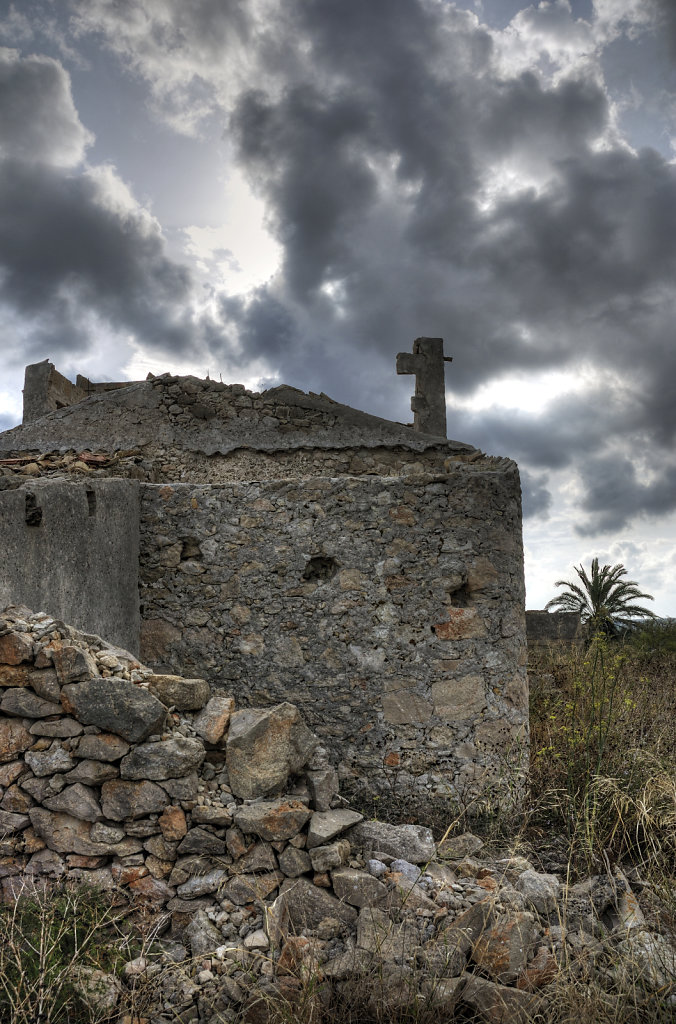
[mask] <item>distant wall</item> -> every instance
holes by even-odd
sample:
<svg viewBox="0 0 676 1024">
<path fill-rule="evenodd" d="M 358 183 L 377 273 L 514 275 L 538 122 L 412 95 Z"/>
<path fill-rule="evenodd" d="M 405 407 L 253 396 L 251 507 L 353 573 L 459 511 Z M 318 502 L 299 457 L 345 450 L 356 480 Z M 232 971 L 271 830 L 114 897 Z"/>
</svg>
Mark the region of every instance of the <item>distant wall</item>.
<svg viewBox="0 0 676 1024">
<path fill-rule="evenodd" d="M 350 477 L 204 485 L 141 485 L 141 555 L 142 659 L 155 667 L 206 677 L 214 687 L 225 687 L 241 705 L 269 705 L 286 699 L 296 703 L 349 779 L 359 779 L 371 789 L 385 788 L 395 778 L 401 792 L 435 796 L 485 789 L 487 778 L 494 781 L 497 800 L 503 778 L 506 792 L 527 759 L 527 689 L 519 477 L 515 465 L 506 461 L 500 468 L 486 472 L 455 464 L 445 473 L 399 477 Z"/>
<path fill-rule="evenodd" d="M 527 636 L 529 645 L 545 645 L 549 644 L 564 645 L 574 644 L 580 642 L 582 638 L 582 631 L 581 618 L 579 612 L 549 612 L 545 610 L 527 610 L 526 615 Z"/>
<path fill-rule="evenodd" d="M 106 636 L 113 642 L 137 654 L 139 645 L 138 580 L 139 529 L 138 524 L 138 483 L 128 480 L 96 480 L 79 483 L 59 479 L 30 481 L 25 487 L 0 492 L 0 548 L 3 554 L 0 569 L 0 606 L 23 603 L 30 608 L 43 610 L 84 630 Z"/>
</svg>

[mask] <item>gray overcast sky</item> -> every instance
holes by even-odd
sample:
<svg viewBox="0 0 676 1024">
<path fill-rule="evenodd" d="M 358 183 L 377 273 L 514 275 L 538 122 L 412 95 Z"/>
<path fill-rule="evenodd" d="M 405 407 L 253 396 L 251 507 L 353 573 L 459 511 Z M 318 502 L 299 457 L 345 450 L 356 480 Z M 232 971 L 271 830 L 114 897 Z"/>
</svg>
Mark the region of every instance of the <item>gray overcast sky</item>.
<svg viewBox="0 0 676 1024">
<path fill-rule="evenodd" d="M 265 387 L 283 381 L 394 419 L 408 421 L 411 378 L 396 378 L 393 358 L 419 335 L 443 336 L 453 361 L 447 373 L 450 436 L 518 460 L 523 478 L 528 606 L 540 608 L 580 560 L 624 561 L 634 579 L 656 596 L 655 611 L 676 616 L 676 162 L 676 5 L 670 0 L 456 0 L 17 0 L 0 6 L 0 429 L 19 421 L 23 365 L 48 357 L 69 376 L 79 371 L 100 379 L 132 379 L 169 369 Z"/>
</svg>

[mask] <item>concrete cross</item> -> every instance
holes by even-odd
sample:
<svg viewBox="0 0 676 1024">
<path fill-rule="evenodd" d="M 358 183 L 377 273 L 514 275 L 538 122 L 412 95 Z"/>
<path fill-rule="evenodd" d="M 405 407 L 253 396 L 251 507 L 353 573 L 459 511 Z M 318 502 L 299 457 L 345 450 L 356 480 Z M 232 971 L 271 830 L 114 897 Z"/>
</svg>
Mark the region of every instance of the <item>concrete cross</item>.
<svg viewBox="0 0 676 1024">
<path fill-rule="evenodd" d="M 446 408 L 444 366 L 445 361 L 452 361 L 452 357 L 446 357 L 443 353 L 443 338 L 420 337 L 414 340 L 413 353 L 398 353 L 396 361 L 396 374 L 415 374 L 416 379 L 415 394 L 411 399 L 411 408 L 414 413 L 414 430 L 438 436 L 446 437 Z"/>
</svg>

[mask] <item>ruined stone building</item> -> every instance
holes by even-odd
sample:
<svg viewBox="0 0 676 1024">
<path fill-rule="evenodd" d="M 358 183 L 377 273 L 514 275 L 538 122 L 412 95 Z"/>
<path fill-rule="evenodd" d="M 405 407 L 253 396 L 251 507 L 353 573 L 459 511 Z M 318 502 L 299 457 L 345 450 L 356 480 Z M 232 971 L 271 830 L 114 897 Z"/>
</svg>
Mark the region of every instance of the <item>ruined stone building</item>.
<svg viewBox="0 0 676 1024">
<path fill-rule="evenodd" d="M 23 603 L 115 641 L 156 669 L 204 678 L 234 696 L 239 706 L 259 706 L 287 700 L 297 704 L 340 768 L 345 788 L 390 786 L 417 796 L 471 795 L 491 780 L 496 795 L 510 790 L 527 757 L 527 688 L 520 486 L 516 464 L 446 438 L 441 339 L 418 339 L 412 353 L 399 356 L 398 371 L 416 373 L 413 428 L 359 412 L 326 397 L 282 386 L 257 394 L 237 385 L 166 375 L 116 386 L 67 381 L 47 361 L 27 368 L 24 423 L 0 435 L 0 604 Z"/>
</svg>

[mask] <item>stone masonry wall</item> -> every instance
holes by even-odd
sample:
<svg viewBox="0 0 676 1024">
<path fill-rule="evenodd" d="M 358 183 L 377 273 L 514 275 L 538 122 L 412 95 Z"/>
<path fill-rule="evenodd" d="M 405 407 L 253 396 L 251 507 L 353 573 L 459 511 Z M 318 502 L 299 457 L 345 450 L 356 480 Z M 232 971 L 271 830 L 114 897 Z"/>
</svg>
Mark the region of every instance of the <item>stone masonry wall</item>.
<svg viewBox="0 0 676 1024">
<path fill-rule="evenodd" d="M 0 569 L 0 605 L 19 602 L 43 609 L 91 632 L 104 633 L 114 642 L 137 653 L 139 642 L 138 577 L 139 530 L 138 525 L 138 483 L 130 480 L 81 480 L 77 482 L 56 478 L 31 480 L 23 487 L 0 491 L 0 543 L 2 547 L 2 565 Z"/>
<path fill-rule="evenodd" d="M 142 658 L 158 668 L 206 677 L 214 687 L 225 687 L 241 705 L 270 705 L 287 699 L 297 704 L 340 768 L 346 783 L 376 789 L 395 783 L 403 793 L 434 796 L 477 791 L 506 771 L 516 775 L 525 763 L 527 743 L 524 602 L 518 474 L 513 462 L 494 460 L 491 469 L 455 464 L 436 475 L 379 478 L 367 476 L 197 486 L 186 484 L 141 487 L 141 570 Z"/>
</svg>

